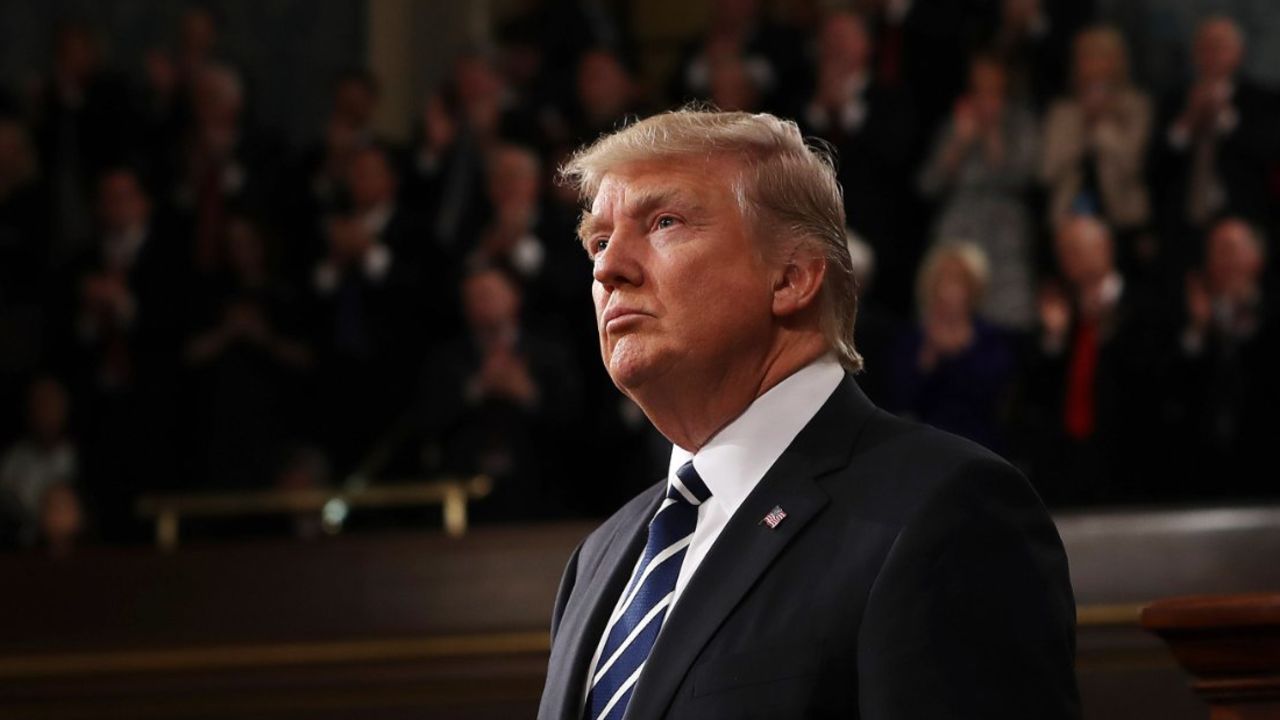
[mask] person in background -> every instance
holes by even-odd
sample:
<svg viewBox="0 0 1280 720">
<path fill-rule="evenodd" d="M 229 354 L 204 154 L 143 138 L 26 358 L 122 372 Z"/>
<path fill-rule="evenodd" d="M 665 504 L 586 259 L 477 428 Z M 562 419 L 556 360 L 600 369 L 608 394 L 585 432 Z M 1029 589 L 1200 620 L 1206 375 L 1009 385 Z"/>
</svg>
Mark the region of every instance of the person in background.
<svg viewBox="0 0 1280 720">
<path fill-rule="evenodd" d="M 1241 28 L 1230 18 L 1216 16 L 1203 19 L 1196 32 L 1192 55 L 1194 75 L 1188 87 L 1167 100 L 1154 142 L 1152 178 L 1158 193 L 1162 233 L 1176 245 L 1170 249 L 1171 269 L 1180 273 L 1194 263 L 1200 240 L 1215 219 L 1227 213 L 1261 220 L 1267 214 L 1268 163 L 1275 162 L 1280 145 L 1275 132 L 1279 119 L 1272 94 L 1239 73 L 1246 49 Z"/>
<path fill-rule="evenodd" d="M 1010 102 L 1007 69 L 995 56 L 978 54 L 971 61 L 968 91 L 957 103 L 947 124 L 940 130 L 932 152 L 921 173 L 919 183 L 923 194 L 941 201 L 941 208 L 933 229 L 934 242 L 952 238 L 970 238 L 981 248 L 990 265 L 990 275 L 982 307 L 983 317 L 1008 329 L 1029 330 L 1034 323 L 1035 310 L 1032 295 L 1034 225 L 1026 199 L 1032 188 L 1039 159 L 1038 128 L 1030 110 Z"/>
<path fill-rule="evenodd" d="M 566 133 L 549 133 L 553 145 L 572 144 L 582 139 L 595 137 L 614 128 L 630 114 L 636 113 L 640 108 L 640 90 L 631 73 L 617 55 L 605 50 L 592 50 L 582 54 L 576 69 L 573 103 L 565 110 Z"/>
<path fill-rule="evenodd" d="M 232 215 L 227 225 L 228 274 L 205 294 L 208 300 L 197 311 L 195 330 L 186 341 L 184 351 L 194 410 L 186 416 L 191 438 L 186 475 L 203 486 L 226 488 L 264 488 L 284 444 L 297 437 L 303 399 L 302 384 L 312 364 L 312 350 L 302 339 L 300 300 L 272 273 L 266 241 L 259 226 L 246 215 Z"/>
<path fill-rule="evenodd" d="M 966 242 L 944 242 L 935 246 L 925 258 L 917 282 L 919 324 L 903 335 L 895 347 L 890 364 L 891 379 L 886 409 L 968 438 L 997 451 L 1005 449 L 1001 430 L 1015 369 L 1013 350 L 1005 335 L 982 318 L 978 310 L 988 286 L 990 272 L 987 257 L 978 245 Z"/>
<path fill-rule="evenodd" d="M 424 243 L 423 232 L 415 215 L 398 201 L 399 178 L 388 151 L 377 145 L 367 145 L 354 150 L 345 166 L 344 181 L 351 214 L 360 224 L 366 234 L 396 254 L 402 262 L 417 263 L 423 259 Z"/>
<path fill-rule="evenodd" d="M 1044 284 L 1037 303 L 1041 322 L 1028 359 L 1026 413 L 1019 424 L 1028 429 L 1034 483 L 1051 506 L 1137 498 L 1157 464 L 1159 453 L 1150 452 L 1155 429 L 1151 421 L 1161 404 L 1159 392 L 1166 380 L 1157 327 L 1147 299 L 1129 286 L 1117 267 L 1111 230 L 1095 217 L 1074 216 L 1061 223 L 1055 235 L 1055 252 L 1061 280 Z"/>
<path fill-rule="evenodd" d="M 528 149 L 512 145 L 494 147 L 489 153 L 486 189 L 494 216 L 487 228 L 480 233 L 477 244 L 468 256 L 467 263 L 471 268 L 494 265 L 503 267 L 526 284 L 532 284 L 539 278 L 545 267 L 547 248 L 537 234 L 535 227 L 539 220 L 541 168 L 537 155 Z"/>
<path fill-rule="evenodd" d="M 162 47 L 151 48 L 145 55 L 143 65 L 146 82 L 143 91 L 141 119 L 147 129 L 148 138 L 143 143 L 150 153 L 163 153 L 163 145 L 173 140 L 190 121 L 192 110 L 190 101 L 193 87 L 206 66 L 216 63 L 220 32 L 218 22 L 210 8 L 192 4 L 185 9 L 179 22 L 177 47 L 171 51 Z"/>
<path fill-rule="evenodd" d="M 420 362 L 420 348 L 434 339 L 434 329 L 422 325 L 415 281 L 415 268 L 371 231 L 371 227 L 356 215 L 333 215 L 327 221 L 328 253 L 315 267 L 311 280 L 310 311 L 311 342 L 316 354 L 314 434 L 331 453 L 335 471 L 341 478 L 354 471 L 396 420 L 405 407 L 403 389 Z"/>
<path fill-rule="evenodd" d="M 57 558 L 66 557 L 80 544 L 86 531 L 86 522 L 83 507 L 78 493 L 72 483 L 58 482 L 48 487 L 41 497 L 37 541 L 37 546 L 42 548 L 51 556 Z"/>
<path fill-rule="evenodd" d="M 1040 112 L 1065 89 L 1067 70 L 1070 64 L 1071 40 L 1095 15 L 1094 0 L 999 0 L 999 18 L 986 33 L 982 45 L 988 47 L 1005 62 L 1009 70 L 1010 96 Z"/>
<path fill-rule="evenodd" d="M 225 226 L 233 206 L 263 210 L 266 196 L 274 186 L 273 167 L 276 155 L 273 147 L 244 122 L 244 89 L 240 74 L 228 65 L 212 62 L 199 69 L 190 88 L 191 120 L 172 147 L 178 152 L 170 160 L 167 172 L 175 191 L 172 200 L 179 213 L 190 224 L 192 237 L 191 264 L 199 275 L 210 276 L 222 271 L 226 262 L 226 249 L 219 241 L 225 237 Z"/>
<path fill-rule="evenodd" d="M 79 457 L 76 444 L 69 435 L 69 399 L 67 391 L 60 381 L 50 376 L 43 376 L 32 381 L 28 388 L 27 407 L 27 425 L 24 437 L 9 447 L 0 458 L 0 495 L 4 495 L 0 505 L 7 508 L 11 517 L 7 518 L 17 532 L 0 533 L 12 536 L 21 547 L 30 547 L 36 544 L 40 536 L 43 500 L 50 489 L 59 484 L 71 484 L 77 481 Z M 5 518 L 0 518 L 0 524 L 4 524 Z"/>
<path fill-rule="evenodd" d="M 732 111 L 755 112 L 761 110 L 763 103 L 762 95 L 750 73 L 748 64 L 739 56 L 732 54 L 723 54 L 709 60 L 709 99 L 713 105 L 723 110 Z"/>
<path fill-rule="evenodd" d="M 132 168 L 120 167 L 105 171 L 99 182 L 97 200 L 98 246 L 75 264 L 63 295 L 68 306 L 59 311 L 67 332 L 53 351 L 56 366 L 63 369 L 79 405 L 86 470 L 85 490 L 91 494 L 90 505 L 102 510 L 102 533 L 113 540 L 132 530 L 131 494 L 172 480 L 175 450 L 173 418 L 177 412 L 181 340 L 189 320 L 191 286 L 185 249 L 167 227 L 155 219 L 151 197 Z"/>
<path fill-rule="evenodd" d="M 312 222 L 326 211 L 331 211 L 338 205 L 345 186 L 352 157 L 358 150 L 383 143 L 372 126 L 380 97 L 380 88 L 377 78 L 372 72 L 361 69 L 349 69 L 338 74 L 333 88 L 330 115 L 324 127 L 321 140 L 304 153 L 298 175 L 294 180 L 299 186 L 294 190 L 305 190 L 305 197 L 299 198 L 300 206 L 299 214 L 307 214 Z"/>
<path fill-rule="evenodd" d="M 804 132 L 833 144 L 839 156 L 838 179 L 844 190 L 843 202 L 850 227 L 873 246 L 878 262 L 880 302 L 902 313 L 910 303 L 910 286 L 918 251 L 916 236 L 908 220 L 911 195 L 910 168 L 913 137 L 912 119 L 902 94 L 884 87 L 874 80 L 871 67 L 872 43 L 862 16 L 838 10 L 827 15 L 821 24 L 813 90 L 795 114 Z"/>
<path fill-rule="evenodd" d="M 476 137 L 470 131 L 458 109 L 456 96 L 450 87 L 426 95 L 402 177 L 401 198 L 404 203 L 420 209 L 426 235 L 424 242 L 441 251 L 455 256 L 464 252 L 469 241 L 476 236 L 489 215 L 485 197 L 484 156 Z"/>
<path fill-rule="evenodd" d="M 1041 176 L 1049 195 L 1049 225 L 1054 228 L 1072 215 L 1092 215 L 1104 220 L 1116 233 L 1120 262 L 1123 267 L 1146 264 L 1155 258 L 1157 249 L 1146 230 L 1151 213 L 1144 166 L 1152 124 L 1152 110 L 1149 97 L 1130 83 L 1125 42 L 1119 32 L 1109 27 L 1096 27 L 1081 32 L 1074 38 L 1071 94 L 1053 101 L 1045 119 Z"/>
<path fill-rule="evenodd" d="M 536 324 L 563 323 L 564 315 L 580 309 L 570 301 L 578 298 L 573 285 L 581 270 L 581 258 L 572 242 L 547 242 L 545 216 L 542 206 L 542 163 L 534 152 L 521 146 L 501 145 L 490 151 L 487 178 L 487 192 L 494 216 L 486 229 L 481 232 L 478 243 L 467 259 L 468 268 L 498 267 L 520 282 L 523 300 L 529 319 Z M 558 327 L 557 332 L 564 332 L 568 328 Z"/>
<path fill-rule="evenodd" d="M 37 92 L 32 126 L 39 153 L 45 167 L 52 203 L 50 258 L 55 267 L 64 268 L 89 248 L 92 242 L 93 186 L 99 175 L 106 169 L 125 160 L 136 139 L 126 100 L 128 95 L 122 82 L 104 69 L 99 44 L 90 28 L 82 24 L 68 23 L 58 26 L 53 41 L 53 71 Z"/>
<path fill-rule="evenodd" d="M 788 107 L 798 99 L 789 95 L 799 87 L 797 73 L 803 66 L 797 50 L 804 42 L 785 27 L 772 23 L 762 11 L 760 0 L 715 0 L 711 5 L 710 22 L 704 33 L 688 44 L 683 51 L 669 89 L 670 100 L 675 103 L 711 99 L 715 90 L 717 67 L 730 58 L 736 58 L 750 85 L 766 108 Z M 594 136 L 581 139 L 589 142 Z"/>
<path fill-rule="evenodd" d="M 461 300 L 467 328 L 465 336 L 441 346 L 429 357 L 422 375 L 419 433 L 425 442 L 428 467 L 455 475 L 487 474 L 496 483 L 492 495 L 475 508 L 486 519 L 533 519 L 561 513 L 575 468 L 569 461 L 565 439 L 581 414 L 578 374 L 569 356 L 554 342 L 532 331 L 521 317 L 521 290 L 508 274 L 494 267 L 473 271 L 462 282 Z"/>
<path fill-rule="evenodd" d="M 1261 497 L 1275 494 L 1274 473 L 1268 471 L 1275 409 L 1280 402 L 1280 385 L 1273 370 L 1280 361 L 1280 329 L 1273 299 L 1262 283 L 1267 250 L 1258 229 L 1238 217 L 1227 217 L 1214 224 L 1207 234 L 1202 268 L 1188 273 L 1185 286 L 1186 318 L 1178 338 L 1178 377 L 1194 379 L 1174 386 L 1182 403 L 1180 419 L 1184 425 L 1183 446 L 1192 449 L 1193 464 L 1184 470 L 1177 491 L 1199 499 L 1210 497 Z"/>
<path fill-rule="evenodd" d="M 79 260 L 76 277 L 79 304 L 72 312 L 75 364 L 82 367 L 86 382 L 103 391 L 126 390 L 150 379 L 147 375 L 170 361 L 181 334 L 186 262 L 173 236 L 155 219 L 151 197 L 134 169 L 120 166 L 104 173 L 99 181 L 97 197 L 98 246 Z"/>
<path fill-rule="evenodd" d="M 940 123 L 963 90 L 965 77 L 965 60 L 970 51 L 969 46 L 978 29 L 994 25 L 997 3 L 968 0 L 941 2 L 926 0 L 854 0 L 852 6 L 864 14 L 876 42 L 872 66 L 877 82 L 883 87 L 895 90 L 908 96 L 920 127 L 930 131 Z"/>
</svg>

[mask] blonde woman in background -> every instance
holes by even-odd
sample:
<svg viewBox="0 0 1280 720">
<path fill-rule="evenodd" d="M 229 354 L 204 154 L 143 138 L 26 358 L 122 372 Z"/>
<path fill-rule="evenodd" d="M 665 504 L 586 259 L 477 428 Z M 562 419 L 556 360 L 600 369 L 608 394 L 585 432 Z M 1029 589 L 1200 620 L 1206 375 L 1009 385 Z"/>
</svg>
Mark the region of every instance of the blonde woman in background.
<svg viewBox="0 0 1280 720">
<path fill-rule="evenodd" d="M 918 324 L 902 335 L 895 346 L 890 365 L 891 377 L 886 408 L 965 437 L 995 449 L 1003 444 L 1000 422 L 1002 407 L 1014 373 L 1014 354 L 1009 337 L 982 318 L 978 311 L 990 279 L 989 261 L 981 248 L 974 243 L 953 241 L 938 244 L 927 254 L 917 277 Z"/>
</svg>

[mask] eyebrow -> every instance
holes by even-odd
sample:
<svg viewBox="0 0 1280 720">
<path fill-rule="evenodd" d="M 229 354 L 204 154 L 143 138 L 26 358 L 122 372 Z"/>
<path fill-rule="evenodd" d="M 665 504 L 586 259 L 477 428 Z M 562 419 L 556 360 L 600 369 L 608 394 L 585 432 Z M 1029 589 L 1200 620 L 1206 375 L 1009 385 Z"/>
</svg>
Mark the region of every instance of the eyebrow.
<svg viewBox="0 0 1280 720">
<path fill-rule="evenodd" d="M 696 213 L 702 210 L 702 205 L 686 192 L 676 188 L 659 188 L 638 191 L 629 197 L 624 208 L 624 214 L 633 217 L 642 217 L 661 207 L 677 204 L 687 212 Z M 585 248 L 591 238 L 608 225 L 608 221 L 594 215 L 588 210 L 584 210 L 578 226 L 578 238 Z"/>
</svg>

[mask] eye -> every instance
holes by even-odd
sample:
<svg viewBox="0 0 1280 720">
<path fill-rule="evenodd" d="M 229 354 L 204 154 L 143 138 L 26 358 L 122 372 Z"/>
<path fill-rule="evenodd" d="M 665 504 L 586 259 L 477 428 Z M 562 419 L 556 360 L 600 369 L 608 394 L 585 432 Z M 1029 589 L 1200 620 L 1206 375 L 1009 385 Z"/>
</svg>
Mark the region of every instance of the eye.
<svg viewBox="0 0 1280 720">
<path fill-rule="evenodd" d="M 680 221 L 674 215 L 659 215 L 655 221 L 655 227 L 658 229 L 666 229 L 672 227 Z"/>
<path fill-rule="evenodd" d="M 593 258 L 598 254 L 606 249 L 608 245 L 608 237 L 599 237 L 590 241 L 589 246 L 589 253 Z"/>
</svg>

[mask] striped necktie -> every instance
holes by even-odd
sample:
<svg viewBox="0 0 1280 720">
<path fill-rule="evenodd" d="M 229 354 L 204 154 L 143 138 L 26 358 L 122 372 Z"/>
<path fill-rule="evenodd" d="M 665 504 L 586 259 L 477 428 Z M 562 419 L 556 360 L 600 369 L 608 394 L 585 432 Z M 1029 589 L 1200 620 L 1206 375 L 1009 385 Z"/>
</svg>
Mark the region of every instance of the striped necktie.
<svg viewBox="0 0 1280 720">
<path fill-rule="evenodd" d="M 643 555 L 623 596 L 623 601 L 610 619 L 605 631 L 606 639 L 593 674 L 586 705 L 585 720 L 617 720 L 623 716 L 635 685 L 657 637 L 673 598 L 675 585 L 696 525 L 698 506 L 712 495 L 689 461 L 679 468 L 669 483 L 666 497 L 651 522 Z"/>
</svg>

